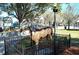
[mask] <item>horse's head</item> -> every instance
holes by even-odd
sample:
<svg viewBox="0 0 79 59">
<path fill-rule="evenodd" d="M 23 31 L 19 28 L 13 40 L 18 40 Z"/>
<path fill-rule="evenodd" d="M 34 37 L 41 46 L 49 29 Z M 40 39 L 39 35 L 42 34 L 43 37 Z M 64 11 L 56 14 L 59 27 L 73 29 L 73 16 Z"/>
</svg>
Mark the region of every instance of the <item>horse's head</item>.
<svg viewBox="0 0 79 59">
<path fill-rule="evenodd" d="M 24 36 L 31 36 L 31 30 L 28 28 L 24 28 L 26 29 L 20 29 L 21 35 Z"/>
</svg>

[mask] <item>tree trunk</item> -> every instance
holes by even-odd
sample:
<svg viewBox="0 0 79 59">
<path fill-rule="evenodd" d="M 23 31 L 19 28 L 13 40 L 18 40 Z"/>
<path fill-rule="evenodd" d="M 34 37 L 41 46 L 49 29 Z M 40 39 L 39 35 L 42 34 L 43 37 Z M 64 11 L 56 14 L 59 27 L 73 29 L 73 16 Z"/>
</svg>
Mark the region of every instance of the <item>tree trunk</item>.
<svg viewBox="0 0 79 59">
<path fill-rule="evenodd" d="M 64 25 L 64 29 L 67 29 L 66 25 Z"/>
<path fill-rule="evenodd" d="M 22 4 L 21 3 L 17 3 L 16 5 L 17 9 L 17 17 L 20 23 L 22 20 L 22 7 L 21 9 Z"/>
<path fill-rule="evenodd" d="M 70 21 L 68 21 L 68 31 L 70 28 Z"/>
</svg>

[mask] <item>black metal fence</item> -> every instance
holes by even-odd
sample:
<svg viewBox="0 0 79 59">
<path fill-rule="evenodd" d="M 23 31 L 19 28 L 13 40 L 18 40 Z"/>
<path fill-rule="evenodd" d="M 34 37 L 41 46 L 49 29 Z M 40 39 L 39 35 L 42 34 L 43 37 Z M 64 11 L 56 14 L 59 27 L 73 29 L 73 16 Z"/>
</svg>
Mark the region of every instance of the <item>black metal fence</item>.
<svg viewBox="0 0 79 59">
<path fill-rule="evenodd" d="M 19 48 L 16 46 L 22 43 L 19 43 L 22 41 L 20 40 L 24 37 L 18 36 L 16 37 L 5 37 L 4 40 L 5 50 L 5 54 L 21 54 L 21 47 Z"/>
<path fill-rule="evenodd" d="M 56 48 L 56 54 L 61 54 L 64 50 L 65 48 L 69 48 L 71 45 L 71 38 L 70 34 L 68 35 L 62 35 L 58 34 L 57 36 L 56 34 L 56 41 L 55 42 L 56 46 L 55 50 Z"/>
<path fill-rule="evenodd" d="M 23 51 L 24 54 L 26 55 L 30 54 L 28 55 L 48 55 L 53 53 L 53 48 L 52 50 L 53 46 L 53 43 L 52 45 L 50 39 L 49 41 L 47 40 L 45 41 L 43 41 L 39 43 L 38 48 L 38 50 L 36 45 L 32 45 L 31 47 L 24 48 Z"/>
<path fill-rule="evenodd" d="M 70 47 L 70 35 L 62 35 L 58 34 L 60 35 L 57 34 L 55 38 L 56 38 L 55 44 L 56 42 L 56 47 L 54 48 L 54 46 L 53 41 L 54 43 L 53 36 L 51 40 L 44 39 L 40 41 L 39 45 L 38 45 L 37 47 L 33 41 L 32 43 L 32 40 L 30 38 L 18 36 L 16 37 L 5 37 L 3 38 L 4 42 L 4 49 L 5 47 L 4 51 L 5 49 L 5 54 L 8 55 L 17 55 L 15 54 L 20 55 L 54 55 L 54 49 L 57 49 L 56 50 L 56 54 L 61 54 L 59 53 L 63 52 L 64 49 L 68 47 Z M 38 47 L 38 49 L 36 48 Z"/>
</svg>

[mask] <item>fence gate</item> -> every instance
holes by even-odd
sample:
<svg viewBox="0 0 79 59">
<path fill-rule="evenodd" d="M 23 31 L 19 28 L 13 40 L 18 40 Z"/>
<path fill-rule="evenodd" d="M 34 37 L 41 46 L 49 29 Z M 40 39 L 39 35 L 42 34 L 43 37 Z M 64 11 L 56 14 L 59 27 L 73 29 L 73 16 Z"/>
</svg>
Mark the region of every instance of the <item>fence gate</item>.
<svg viewBox="0 0 79 59">
<path fill-rule="evenodd" d="M 21 41 L 21 38 L 23 37 L 18 36 L 16 37 L 5 37 L 4 41 L 5 49 L 5 54 L 7 55 L 11 55 L 22 54 L 21 52 L 21 48 L 16 47 L 19 46 L 19 45 Z"/>
</svg>

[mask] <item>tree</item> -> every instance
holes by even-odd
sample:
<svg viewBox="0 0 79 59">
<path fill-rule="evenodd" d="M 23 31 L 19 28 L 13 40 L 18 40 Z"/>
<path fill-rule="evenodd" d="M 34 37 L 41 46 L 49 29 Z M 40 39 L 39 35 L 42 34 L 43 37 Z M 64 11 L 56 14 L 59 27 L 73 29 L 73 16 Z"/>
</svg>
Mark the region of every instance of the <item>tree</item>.
<svg viewBox="0 0 79 59">
<path fill-rule="evenodd" d="M 47 7 L 48 4 L 33 4 L 33 3 L 16 3 L 16 4 L 11 4 L 11 6 L 10 9 L 12 10 L 12 9 L 15 10 L 16 13 L 17 14 L 17 17 L 19 20 L 21 22 L 23 18 L 24 19 L 24 18 L 31 18 L 31 19 L 37 15 L 39 15 L 45 11 L 48 7 Z M 14 7 L 14 6 L 16 6 Z M 45 7 L 46 6 L 46 7 Z"/>
<path fill-rule="evenodd" d="M 53 3 L 19 3 L 13 4 L 13 2 L 10 6 L 10 9 L 8 10 L 15 10 L 15 11 L 17 15 L 17 17 L 21 23 L 22 19 L 26 18 L 29 19 L 27 18 L 33 19 L 33 18 L 42 14 L 49 8 L 52 8 L 53 10 Z M 58 2 L 57 6 L 59 6 L 56 8 L 59 8 L 60 4 Z"/>
<path fill-rule="evenodd" d="M 75 20 L 73 19 L 76 19 L 76 15 L 77 13 L 75 8 L 69 4 L 68 5 L 67 9 L 66 7 L 66 11 L 67 12 L 63 13 L 62 17 L 63 15 L 65 26 L 67 24 L 68 25 L 68 29 L 70 29 L 70 25 L 72 25 L 73 24 Z M 74 13 L 74 11 L 75 11 L 75 12 Z"/>
</svg>

